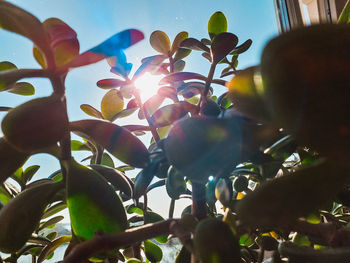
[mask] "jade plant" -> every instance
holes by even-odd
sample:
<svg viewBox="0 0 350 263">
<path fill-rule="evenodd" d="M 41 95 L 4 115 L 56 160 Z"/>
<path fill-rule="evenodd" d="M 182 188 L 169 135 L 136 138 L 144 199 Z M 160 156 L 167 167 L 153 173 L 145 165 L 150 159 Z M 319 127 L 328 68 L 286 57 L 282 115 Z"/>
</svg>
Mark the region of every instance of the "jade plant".
<svg viewBox="0 0 350 263">
<path fill-rule="evenodd" d="M 42 69 L 19 69 L 9 61 L 0 62 L 0 91 L 32 96 L 35 89 L 30 83 L 19 81 L 24 78 L 48 78 L 52 85 L 52 94 L 47 97 L 32 99 L 14 108 L 0 105 L 1 111 L 7 112 L 1 123 L 3 136 L 0 140 L 0 240 L 0 262 L 16 262 L 23 255 L 32 255 L 32 263 L 49 260 L 57 248 L 68 243 L 62 262 L 161 262 L 163 257 L 162 244 L 177 238 L 182 246 L 174 262 L 208 263 L 231 262 L 347 262 L 350 255 L 349 205 L 350 200 L 348 152 L 350 139 L 350 128 L 348 102 L 350 28 L 348 24 L 349 4 L 345 8 L 338 25 L 321 25 L 298 29 L 279 36 L 269 42 L 263 52 L 260 65 L 238 69 L 238 57 L 252 46 L 252 40 L 240 41 L 236 35 L 227 31 L 228 23 L 223 12 L 215 12 L 208 21 L 208 37 L 199 40 L 184 32 L 178 33 L 172 43 L 165 32 L 158 30 L 150 34 L 149 43 L 158 54 L 143 58 L 140 67 L 131 75 L 132 64 L 128 63 L 124 50 L 142 40 L 143 33 L 135 29 L 124 30 L 85 52 L 80 52 L 77 34 L 69 25 L 57 18 L 50 18 L 42 22 L 24 10 L 6 1 L 0 1 L 0 28 L 28 37 L 33 43 L 33 54 Z M 97 81 L 97 87 L 106 90 L 99 110 L 86 103 L 79 108 L 92 118 L 70 122 L 67 112 L 65 93 L 65 77 L 75 68 L 98 62 L 106 59 L 116 77 Z M 61 169 L 41 180 L 32 180 L 40 165 L 33 165 L 23 170 L 23 166 L 29 157 L 38 153 L 48 153 L 57 158 Z M 171 200 L 167 219 L 149 208 L 147 193 L 163 186 Z M 134 82 L 145 73 L 162 75 L 157 93 L 144 102 Z M 208 75 L 184 71 L 187 57 L 193 52 L 200 52 L 208 65 Z M 52 227 L 64 218 L 58 213 L 68 208 L 72 234 L 59 236 Z M 191 198 L 193 204 L 184 209 L 180 218 L 174 218 L 175 202 L 181 198 Z M 92 152 L 84 161 L 75 160 L 71 152 L 81 150 Z M 132 114 L 136 114 L 141 122 L 116 125 Z M 153 135 L 149 144 L 137 137 L 146 133 Z M 227 93 L 217 94 L 217 85 L 227 87 Z M 138 169 L 136 177 L 130 179 L 127 170 Z M 71 133 L 77 134 L 82 140 L 71 140 Z M 123 165 L 115 166 L 114 157 Z M 220 78 L 213 77 L 220 68 Z"/>
</svg>

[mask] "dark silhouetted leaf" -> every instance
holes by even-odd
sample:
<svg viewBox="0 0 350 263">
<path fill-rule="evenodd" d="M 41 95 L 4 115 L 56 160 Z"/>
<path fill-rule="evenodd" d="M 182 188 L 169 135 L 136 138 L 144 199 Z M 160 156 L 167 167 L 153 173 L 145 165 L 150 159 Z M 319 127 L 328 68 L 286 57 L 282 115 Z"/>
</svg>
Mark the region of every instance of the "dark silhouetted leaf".
<svg viewBox="0 0 350 263">
<path fill-rule="evenodd" d="M 65 202 L 61 202 L 54 204 L 55 205 L 49 207 L 44 213 L 41 219 L 45 219 L 52 216 L 53 215 L 67 208 L 67 206 Z"/>
<path fill-rule="evenodd" d="M 30 155 L 25 153 L 19 152 L 9 145 L 4 138 L 0 138 L 0 184 L 2 183 L 9 177 L 19 168 L 23 165 Z"/>
<path fill-rule="evenodd" d="M 148 166 L 138 173 L 138 174 L 135 179 L 134 190 L 134 194 L 133 198 L 137 200 L 139 198 L 145 193 L 146 193 L 147 188 L 153 179 L 156 172 L 157 166 L 155 163 L 152 162 L 148 164 Z"/>
<path fill-rule="evenodd" d="M 212 42 L 211 49 L 212 59 L 214 64 L 218 63 L 230 53 L 236 46 L 238 42 L 238 40 L 237 36 L 231 33 L 224 32 L 214 37 Z"/>
<path fill-rule="evenodd" d="M 94 141 L 102 146 L 114 156 L 120 160 L 132 166 L 141 168 L 145 167 L 148 163 L 149 159 L 149 155 L 148 151 L 142 142 L 133 135 L 126 129 L 119 126 L 106 121 L 94 120 L 83 120 L 79 121 L 71 122 L 70 125 L 71 130 L 79 135 L 88 139 Z"/>
<path fill-rule="evenodd" d="M 82 104 L 81 106 L 80 104 L 80 109 L 85 113 L 90 116 L 93 117 L 97 118 L 102 119 L 103 117 L 100 111 L 95 108 L 92 106 L 88 104 Z"/>
<path fill-rule="evenodd" d="M 167 55 L 170 50 L 170 42 L 169 38 L 165 32 L 157 30 L 152 33 L 150 37 L 150 43 L 153 48 L 157 51 L 163 54 Z"/>
<path fill-rule="evenodd" d="M 44 261 L 46 259 L 59 247 L 65 243 L 71 242 L 72 236 L 60 236 L 60 237 L 54 240 L 48 245 L 43 249 L 38 258 L 37 262 L 40 263 Z"/>
<path fill-rule="evenodd" d="M 57 216 L 52 218 L 51 218 L 47 221 L 43 222 L 42 221 L 38 229 L 39 231 L 45 228 L 51 227 L 64 219 L 64 216 Z"/>
<path fill-rule="evenodd" d="M 175 168 L 171 166 L 168 171 L 168 173 L 166 181 L 166 190 L 169 197 L 173 199 L 179 199 L 180 194 L 185 194 L 187 189 L 186 182 L 183 175 L 177 171 L 176 170 Z"/>
<path fill-rule="evenodd" d="M 8 111 L 13 108 L 10 107 L 0 106 L 0 112 L 3 111 Z"/>
<path fill-rule="evenodd" d="M 89 165 L 100 174 L 109 182 L 114 186 L 116 190 L 122 191 L 125 194 L 130 197 L 132 197 L 133 185 L 132 181 L 122 172 L 117 170 L 118 169 L 111 168 L 103 165 L 91 164 L 93 165 Z"/>
<path fill-rule="evenodd" d="M 237 55 L 243 53 L 249 49 L 252 44 L 252 40 L 250 39 L 249 39 L 243 43 L 235 48 L 234 49 L 230 54 L 233 55 Z"/>
<path fill-rule="evenodd" d="M 228 26 L 226 17 L 223 12 L 222 12 L 219 11 L 212 14 L 208 22 L 208 32 L 211 39 L 217 35 L 218 35 L 224 32 L 227 32 L 227 28 Z"/>
<path fill-rule="evenodd" d="M 197 50 L 201 51 L 210 52 L 210 49 L 200 41 L 194 38 L 187 38 L 180 43 L 180 47 L 183 48 L 187 48 L 193 50 Z"/>
</svg>

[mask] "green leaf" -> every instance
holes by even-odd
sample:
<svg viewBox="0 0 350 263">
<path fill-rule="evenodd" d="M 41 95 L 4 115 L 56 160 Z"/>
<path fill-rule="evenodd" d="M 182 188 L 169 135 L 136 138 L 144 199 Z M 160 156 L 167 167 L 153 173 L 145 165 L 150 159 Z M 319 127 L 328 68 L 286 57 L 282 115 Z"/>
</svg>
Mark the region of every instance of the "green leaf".
<svg viewBox="0 0 350 263">
<path fill-rule="evenodd" d="M 241 236 L 240 237 L 239 241 L 240 245 L 248 247 L 252 246 L 255 242 L 251 235 L 252 234 L 245 234 Z"/>
<path fill-rule="evenodd" d="M 22 9 L 6 1 L 0 1 L 0 27 L 4 29 L 21 35 L 26 37 L 30 39 L 38 46 L 43 50 L 45 54 L 48 54 L 49 50 L 48 40 L 41 22 L 34 16 Z"/>
<path fill-rule="evenodd" d="M 185 48 L 179 48 L 176 52 L 174 57 L 174 61 L 176 61 L 182 59 L 186 57 L 190 54 L 192 50 Z"/>
<path fill-rule="evenodd" d="M 347 1 L 347 2 L 338 19 L 338 24 L 343 24 L 341 23 L 347 24 L 345 23 L 350 23 L 350 1 Z"/>
<path fill-rule="evenodd" d="M 92 106 L 88 104 L 83 104 L 79 106 L 81 107 L 80 108 L 83 112 L 92 117 L 97 117 L 95 118 L 103 119 L 103 117 L 100 111 L 95 108 Z"/>
<path fill-rule="evenodd" d="M 231 33 L 224 32 L 214 37 L 212 43 L 211 48 L 211 52 L 213 63 L 213 64 L 217 64 L 218 63 L 228 55 L 236 46 L 238 42 L 238 37 L 235 35 Z"/>
<path fill-rule="evenodd" d="M 161 85 L 172 84 L 173 82 L 177 82 L 185 80 L 196 79 L 206 81 L 207 78 L 204 76 L 200 74 L 191 72 L 177 72 L 168 75 L 161 79 L 159 83 Z"/>
<path fill-rule="evenodd" d="M 120 91 L 115 89 L 111 89 L 104 95 L 101 101 L 101 112 L 104 119 L 109 120 L 113 119 L 115 115 L 119 113 L 123 110 L 124 106 L 124 100 L 122 95 Z"/>
<path fill-rule="evenodd" d="M 143 204 L 141 203 L 139 203 L 138 206 L 137 206 L 133 204 L 132 204 L 128 206 L 126 212 L 127 210 L 128 215 L 129 214 L 135 213 L 139 215 L 143 215 L 143 206 L 142 208 Z"/>
<path fill-rule="evenodd" d="M 45 228 L 49 228 L 56 224 L 64 219 L 64 216 L 57 216 L 52 218 L 51 217 L 48 221 L 42 222 L 41 222 L 38 230 L 40 231 L 41 230 Z"/>
<path fill-rule="evenodd" d="M 172 44 L 171 49 L 171 54 L 173 54 L 179 49 L 180 45 L 180 43 L 184 40 L 188 38 L 188 32 L 183 31 L 183 32 L 178 33 L 175 38 Z"/>
<path fill-rule="evenodd" d="M 124 109 L 118 113 L 113 116 L 110 121 L 113 122 L 117 119 L 127 117 L 133 114 L 138 108 L 139 107 L 134 107 L 136 108 Z"/>
<path fill-rule="evenodd" d="M 18 69 L 16 65 L 8 61 L 4 61 L 0 62 L 0 72 L 13 70 L 17 70 Z"/>
<path fill-rule="evenodd" d="M 100 88 L 104 89 L 108 89 L 117 88 L 122 86 L 126 84 L 126 81 L 118 79 L 102 79 L 97 82 L 97 86 Z"/>
<path fill-rule="evenodd" d="M 23 78 L 36 77 L 42 77 L 47 76 L 48 73 L 46 71 L 35 69 L 20 69 L 18 70 L 14 70 L 0 71 L 0 91 L 3 91 L 9 89 L 13 87 L 14 83 Z"/>
<path fill-rule="evenodd" d="M 62 236 L 54 240 L 42 250 L 39 257 L 38 258 L 37 262 L 40 263 L 44 261 L 46 259 L 59 247 L 65 243 L 67 243 L 71 241 L 72 237 L 70 236 Z"/>
<path fill-rule="evenodd" d="M 272 227 L 289 224 L 293 224 L 296 219 L 306 216 L 322 206 L 322 205 L 335 198 L 336 194 L 349 182 L 349 168 L 327 161 L 323 161 L 298 170 L 293 173 L 289 174 L 270 180 L 262 185 L 254 191 L 246 195 L 239 203 L 237 209 L 237 213 L 242 223 L 253 226 L 266 227 Z M 295 194 L 296 188 L 298 189 L 298 194 Z"/>
<path fill-rule="evenodd" d="M 122 172 L 116 169 L 102 165 L 92 164 L 89 166 L 92 168 L 105 178 L 108 182 L 112 184 L 116 190 L 122 191 L 125 194 L 130 197 L 132 197 L 133 188 L 133 184 L 131 180 Z"/>
<path fill-rule="evenodd" d="M 6 205 L 12 198 L 12 195 L 8 192 L 4 186 L 0 186 L 0 201 L 2 205 Z"/>
<path fill-rule="evenodd" d="M 144 251 L 147 258 L 150 262 L 159 262 L 162 260 L 163 254 L 161 248 L 149 240 L 145 240 L 144 243 Z"/>
<path fill-rule="evenodd" d="M 134 258 L 131 258 L 127 260 L 126 263 L 141 263 L 143 262 L 138 259 Z"/>
<path fill-rule="evenodd" d="M 120 160 L 126 163 L 135 167 L 142 168 L 147 166 L 149 159 L 149 153 L 147 149 L 143 143 L 126 129 L 114 124 L 105 121 L 97 120 L 82 120 L 69 123 L 72 131 L 85 138 L 93 141 L 105 148 L 108 151 L 115 157 Z"/>
<path fill-rule="evenodd" d="M 210 49 L 200 41 L 194 38 L 188 38 L 184 40 L 180 43 L 180 47 L 183 48 L 185 48 L 193 50 L 197 50 L 201 51 L 210 52 Z"/>
<path fill-rule="evenodd" d="M 29 83 L 25 82 L 17 82 L 14 86 L 7 90 L 9 92 L 20 95 L 29 96 L 34 95 L 35 93 L 35 89 L 33 85 Z"/>
<path fill-rule="evenodd" d="M 148 211 L 144 214 L 144 218 L 145 224 L 158 222 L 163 221 L 164 221 L 164 218 L 158 214 L 154 212 L 150 211 Z M 164 236 L 159 236 L 155 238 L 154 238 L 157 242 L 162 243 L 166 243 L 168 240 L 168 235 L 162 235 Z"/>
<path fill-rule="evenodd" d="M 177 120 L 178 120 L 183 117 L 189 112 L 193 113 L 197 112 L 197 107 L 185 101 L 183 101 L 173 104 L 167 105 L 157 110 L 152 116 L 150 120 L 151 120 L 152 127 L 153 126 L 158 128 L 170 125 Z"/>
<path fill-rule="evenodd" d="M 90 151 L 91 149 L 84 143 L 76 140 L 72 140 L 71 143 L 71 150 L 74 151 L 81 151 L 86 150 Z"/>
<path fill-rule="evenodd" d="M 52 232 L 51 232 L 48 234 L 46 236 L 47 239 L 52 240 L 56 238 L 58 234 L 58 232 L 54 231 Z"/>
<path fill-rule="evenodd" d="M 9 177 L 19 168 L 24 164 L 29 157 L 31 155 L 24 153 L 20 152 L 15 149 L 11 146 L 7 142 L 2 136 L 0 139 L 0 184 L 2 183 Z"/>
<path fill-rule="evenodd" d="M 108 153 L 104 152 L 102 156 L 101 164 L 109 167 L 113 168 L 115 167 L 114 162 L 110 155 Z"/>
<path fill-rule="evenodd" d="M 226 17 L 223 12 L 222 12 L 219 11 L 212 14 L 208 22 L 208 32 L 211 39 L 216 35 L 219 35 L 220 33 L 227 32 L 227 28 L 228 26 Z"/>
<path fill-rule="evenodd" d="M 160 53 L 167 55 L 170 50 L 170 42 L 169 38 L 165 32 L 157 30 L 152 33 L 150 37 L 150 43 L 152 47 L 153 48 Z"/>
</svg>

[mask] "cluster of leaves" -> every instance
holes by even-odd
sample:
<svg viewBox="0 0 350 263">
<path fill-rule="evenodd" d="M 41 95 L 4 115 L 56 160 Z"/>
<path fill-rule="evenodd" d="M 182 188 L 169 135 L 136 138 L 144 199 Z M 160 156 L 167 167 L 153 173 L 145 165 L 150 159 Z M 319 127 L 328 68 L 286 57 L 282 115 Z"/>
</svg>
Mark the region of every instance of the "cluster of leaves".
<svg viewBox="0 0 350 263">
<path fill-rule="evenodd" d="M 252 41 L 247 40 L 241 44 L 235 34 L 227 32 L 227 20 L 222 12 L 213 13 L 208 22 L 209 38 L 197 39 L 190 37 L 187 32 L 180 32 L 171 43 L 165 32 L 155 30 L 150 37 L 150 44 L 159 54 L 144 58 L 139 68 L 130 76 L 132 65 L 128 63 L 123 50 L 143 39 L 141 31 L 131 29 L 120 32 L 93 48 L 81 54 L 76 32 L 64 22 L 56 18 L 50 18 L 42 22 L 27 12 L 5 1 L 0 1 L 0 24 L 3 29 L 23 35 L 33 41 L 33 55 L 43 69 L 18 69 L 11 62 L 0 62 L 0 90 L 30 96 L 35 92 L 31 84 L 17 81 L 30 77 L 46 77 L 52 82 L 53 92 L 49 97 L 34 99 L 12 109 L 1 107 L 1 111 L 8 111 L 1 124 L 4 137 L 0 138 L 0 252 L 11 254 L 3 261 L 14 262 L 22 255 L 30 254 L 36 263 L 51 258 L 56 248 L 69 242 L 63 262 L 110 261 L 145 262 L 160 262 L 164 254 L 158 243 L 166 243 L 173 237 L 178 237 L 183 246 L 174 262 L 263 262 L 283 262 L 285 257 L 291 262 L 346 262 L 349 254 L 350 243 L 348 206 L 350 202 L 348 154 L 350 124 L 348 120 L 347 94 L 350 33 L 349 25 L 321 25 L 290 32 L 271 41 L 264 50 L 260 66 L 237 71 L 239 55 L 250 48 Z M 117 77 L 98 81 L 97 86 L 107 91 L 101 102 L 101 111 L 85 103 L 80 108 L 93 119 L 70 122 L 67 115 L 64 79 L 71 69 L 97 62 L 106 58 Z M 62 168 L 45 179 L 30 182 L 39 166 L 31 166 L 23 171 L 22 166 L 31 155 L 43 152 L 55 155 Z M 148 207 L 147 192 L 163 186 L 171 200 L 167 221 Z M 163 75 L 156 94 L 143 103 L 134 82 L 146 72 Z M 186 57 L 193 51 L 200 51 L 209 64 L 208 76 L 184 71 Z M 68 207 L 72 231 L 72 236 L 57 236 L 57 232 L 49 229 L 64 218 L 56 214 Z M 137 112 L 140 120 L 145 119 L 148 125 L 116 125 L 114 121 Z M 192 205 L 183 210 L 181 219 L 173 219 L 175 201 L 181 198 L 192 198 Z M 73 159 L 71 151 L 90 150 L 90 165 L 82 165 Z M 147 148 L 137 136 L 151 131 L 153 139 Z M 216 67 L 223 66 L 220 78 L 235 75 L 230 82 L 214 78 Z M 214 95 L 216 85 L 228 86 L 228 91 L 218 97 Z M 132 180 L 124 172 L 135 167 L 141 170 Z M 71 131 L 85 140 L 71 140 Z M 115 168 L 114 157 L 126 165 Z M 330 39 L 326 44 L 313 45 L 323 41 L 324 34 Z M 224 214 L 217 210 L 218 201 L 224 209 Z M 341 17 L 347 17 L 348 4 Z M 300 57 L 304 58 L 304 64 L 300 66 Z M 338 91 L 331 95 L 332 88 Z"/>
</svg>

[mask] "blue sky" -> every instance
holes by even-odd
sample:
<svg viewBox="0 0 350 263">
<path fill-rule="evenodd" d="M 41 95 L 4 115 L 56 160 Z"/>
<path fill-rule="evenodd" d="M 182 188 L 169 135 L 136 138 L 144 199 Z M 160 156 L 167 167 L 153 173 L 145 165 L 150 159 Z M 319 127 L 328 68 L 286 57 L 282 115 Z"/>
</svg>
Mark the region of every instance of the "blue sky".
<svg viewBox="0 0 350 263">
<path fill-rule="evenodd" d="M 141 58 L 157 54 L 149 45 L 149 36 L 155 30 L 161 30 L 167 33 L 172 40 L 178 32 L 183 31 L 189 32 L 190 37 L 201 38 L 208 37 L 207 24 L 210 15 L 216 11 L 221 11 L 226 14 L 228 21 L 228 31 L 236 34 L 239 38 L 241 43 L 249 38 L 253 39 L 253 45 L 247 52 L 239 57 L 239 69 L 258 64 L 262 50 L 267 41 L 278 34 L 273 4 L 273 0 L 223 0 L 209 1 L 179 0 L 175 1 L 165 0 L 131 0 L 127 1 L 111 0 L 16 0 L 11 2 L 25 9 L 35 15 L 42 21 L 50 17 L 57 17 L 69 24 L 78 34 L 81 50 L 84 51 L 96 45 L 112 35 L 124 29 L 135 28 L 144 32 L 146 39 L 126 51 L 128 60 L 134 64 L 134 70 L 140 63 Z M 78 107 L 85 102 L 97 108 L 105 91 L 96 87 L 96 82 L 101 79 L 116 76 L 108 72 L 109 68 L 106 61 L 71 71 L 67 78 L 67 95 L 69 115 L 72 120 L 88 118 Z M 20 36 L 0 30 L 1 47 L 0 52 L 0 61 L 11 61 L 21 68 L 39 68 L 32 55 L 32 42 Z M 58 163 L 54 158 L 40 155 L 31 158 L 25 166 L 32 164 L 38 164 L 42 166 L 34 180 L 45 177 L 58 168 Z M 198 53 L 193 52 L 186 60 L 187 64 L 185 70 L 207 74 L 210 64 Z M 15 106 L 35 97 L 25 97 L 3 92 L 0 95 L 0 106 Z M 29 80 L 36 88 L 36 97 L 48 96 L 52 91 L 48 80 L 36 79 Z M 5 115 L 1 112 L 0 119 Z"/>
</svg>

